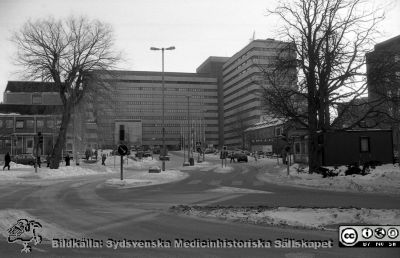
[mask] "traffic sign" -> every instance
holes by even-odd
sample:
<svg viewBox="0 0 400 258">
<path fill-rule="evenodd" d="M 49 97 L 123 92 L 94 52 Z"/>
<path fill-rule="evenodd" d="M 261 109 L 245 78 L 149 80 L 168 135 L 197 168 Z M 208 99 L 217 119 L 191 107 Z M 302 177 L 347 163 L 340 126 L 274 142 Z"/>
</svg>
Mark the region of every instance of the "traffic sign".
<svg viewBox="0 0 400 258">
<path fill-rule="evenodd" d="M 122 156 L 127 155 L 128 153 L 128 147 L 125 145 L 122 144 L 118 146 L 118 153 Z"/>
</svg>

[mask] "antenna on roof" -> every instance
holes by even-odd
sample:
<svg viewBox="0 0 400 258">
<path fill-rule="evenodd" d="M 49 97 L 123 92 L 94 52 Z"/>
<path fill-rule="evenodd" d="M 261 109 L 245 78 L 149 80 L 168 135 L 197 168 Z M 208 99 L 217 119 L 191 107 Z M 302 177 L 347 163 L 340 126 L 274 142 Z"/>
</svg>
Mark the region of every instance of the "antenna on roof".
<svg viewBox="0 0 400 258">
<path fill-rule="evenodd" d="M 250 41 L 251 42 L 255 40 L 255 29 L 253 32 L 252 38 L 249 39 Z"/>
</svg>

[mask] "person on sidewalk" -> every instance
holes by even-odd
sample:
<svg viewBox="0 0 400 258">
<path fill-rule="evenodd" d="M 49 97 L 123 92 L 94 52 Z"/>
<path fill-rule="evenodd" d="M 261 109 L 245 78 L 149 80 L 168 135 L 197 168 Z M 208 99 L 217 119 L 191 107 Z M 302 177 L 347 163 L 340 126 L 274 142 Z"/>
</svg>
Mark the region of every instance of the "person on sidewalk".
<svg viewBox="0 0 400 258">
<path fill-rule="evenodd" d="M 10 166 L 11 158 L 9 152 L 7 152 L 5 156 L 5 164 L 3 168 L 3 171 L 7 166 L 9 171 L 10 170 Z"/>
<path fill-rule="evenodd" d="M 48 154 L 46 158 L 47 167 L 50 167 L 50 154 Z"/>
<path fill-rule="evenodd" d="M 103 153 L 102 156 L 102 165 L 106 166 L 105 165 L 105 162 L 107 157 L 105 153 Z"/>
<path fill-rule="evenodd" d="M 41 167 L 41 159 L 40 155 L 38 156 L 37 157 L 37 164 L 40 169 Z"/>
<path fill-rule="evenodd" d="M 65 158 L 66 166 L 70 166 L 70 157 L 68 153 L 67 154 Z"/>
</svg>

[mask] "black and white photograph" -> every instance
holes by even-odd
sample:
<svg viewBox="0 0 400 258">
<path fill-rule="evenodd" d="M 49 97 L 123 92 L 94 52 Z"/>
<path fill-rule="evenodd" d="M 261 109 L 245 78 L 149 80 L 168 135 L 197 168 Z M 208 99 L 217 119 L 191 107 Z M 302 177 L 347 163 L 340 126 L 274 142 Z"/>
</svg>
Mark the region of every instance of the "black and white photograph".
<svg viewBox="0 0 400 258">
<path fill-rule="evenodd" d="M 0 166 L 0 257 L 81 257 L 214 258 L 219 257 L 328 258 L 399 258 L 400 251 L 400 0 L 55 0 L 0 0 Z"/>
</svg>

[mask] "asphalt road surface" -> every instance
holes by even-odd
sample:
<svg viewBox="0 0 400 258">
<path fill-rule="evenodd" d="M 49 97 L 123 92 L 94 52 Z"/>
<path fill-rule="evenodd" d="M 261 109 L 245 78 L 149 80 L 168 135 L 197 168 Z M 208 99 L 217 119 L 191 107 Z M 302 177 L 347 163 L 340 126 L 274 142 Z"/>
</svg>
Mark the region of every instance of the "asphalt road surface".
<svg viewBox="0 0 400 258">
<path fill-rule="evenodd" d="M 4 237 L 0 242 L 0 257 L 219 257 L 386 257 L 400 257 L 400 249 L 356 248 L 338 248 L 338 233 L 334 231 L 307 230 L 289 227 L 277 227 L 245 224 L 236 222 L 187 217 L 169 212 L 169 207 L 181 204 L 251 206 L 261 205 L 295 207 L 341 207 L 400 208 L 400 197 L 370 194 L 339 193 L 280 186 L 262 182 L 257 179 L 257 173 L 248 163 L 234 164 L 234 171 L 226 174 L 216 173 L 211 168 L 200 168 L 187 172 L 190 176 L 181 181 L 168 184 L 124 189 L 120 189 L 104 185 L 104 181 L 109 178 L 118 178 L 119 174 L 90 176 L 57 181 L 47 185 L 37 185 L 37 179 L 28 180 L 25 184 L 0 184 L 0 208 L 23 210 L 42 220 L 75 233 L 79 239 L 103 240 L 103 248 L 52 248 L 50 241 L 46 239 L 41 243 L 33 247 L 33 251 L 29 254 L 21 253 L 21 244 L 8 243 Z M 300 240 L 332 241 L 333 247 L 324 249 L 267 247 L 261 248 L 186 248 L 174 246 L 176 239 L 190 241 L 216 239 L 231 241 L 248 241 L 253 240 L 272 241 L 286 238 Z M 120 248 L 107 247 L 107 240 L 121 241 L 125 240 L 144 240 L 159 244 L 156 248 Z M 268 193 L 256 194 L 220 193 L 207 191 L 220 186 L 228 186 L 260 190 Z M 126 170 L 127 174 L 135 172 Z"/>
</svg>

